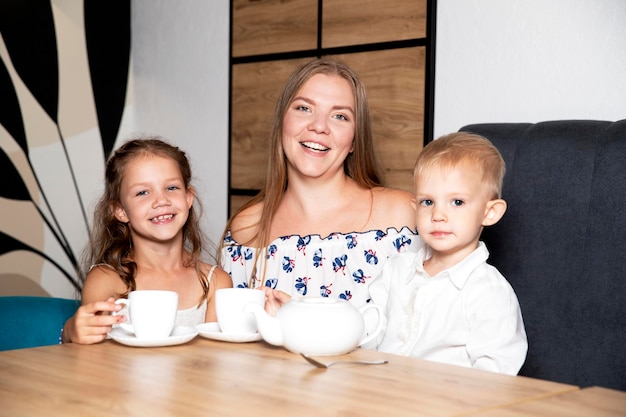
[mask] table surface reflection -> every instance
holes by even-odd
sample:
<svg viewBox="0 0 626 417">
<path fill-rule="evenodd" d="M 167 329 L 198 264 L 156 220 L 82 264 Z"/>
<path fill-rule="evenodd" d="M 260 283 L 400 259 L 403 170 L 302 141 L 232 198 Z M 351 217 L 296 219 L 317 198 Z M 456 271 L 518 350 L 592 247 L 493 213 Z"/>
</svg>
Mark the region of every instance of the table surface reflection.
<svg viewBox="0 0 626 417">
<path fill-rule="evenodd" d="M 129 347 L 111 341 L 89 346 L 70 344 L 0 352 L 0 415 L 15 416 L 190 416 L 310 416 L 351 415 L 399 416 L 443 416 L 466 415 L 577 390 L 576 386 L 522 377 L 508 376 L 361 349 L 339 358 L 346 359 L 388 359 L 389 364 L 371 366 L 339 364 L 327 369 L 315 368 L 298 355 L 262 342 L 236 344 L 205 339 L 199 336 L 190 342 L 177 346 L 150 348 Z"/>
<path fill-rule="evenodd" d="M 599 387 L 591 387 L 572 391 L 514 404 L 503 408 L 499 408 L 484 412 L 473 415 L 481 417 L 514 417 L 531 416 L 554 417 L 622 417 L 626 415 L 626 392 Z"/>
</svg>

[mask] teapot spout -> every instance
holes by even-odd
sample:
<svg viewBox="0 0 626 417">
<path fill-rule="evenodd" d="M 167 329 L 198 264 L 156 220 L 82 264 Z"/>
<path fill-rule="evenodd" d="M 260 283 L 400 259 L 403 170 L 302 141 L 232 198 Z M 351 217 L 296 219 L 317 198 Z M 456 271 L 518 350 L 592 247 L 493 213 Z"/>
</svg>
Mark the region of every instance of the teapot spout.
<svg viewBox="0 0 626 417">
<path fill-rule="evenodd" d="M 277 318 L 270 315 L 265 311 L 263 307 L 257 304 L 252 303 L 244 306 L 244 311 L 251 313 L 254 315 L 257 325 L 258 330 L 263 339 L 268 343 L 277 346 L 283 346 L 283 337 L 280 322 Z"/>
</svg>

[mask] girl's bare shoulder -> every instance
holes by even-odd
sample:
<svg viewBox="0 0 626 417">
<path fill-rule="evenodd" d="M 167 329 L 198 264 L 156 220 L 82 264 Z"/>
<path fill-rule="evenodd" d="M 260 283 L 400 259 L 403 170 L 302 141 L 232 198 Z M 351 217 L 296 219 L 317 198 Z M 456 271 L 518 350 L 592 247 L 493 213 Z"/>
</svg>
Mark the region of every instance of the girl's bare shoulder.
<svg viewBox="0 0 626 417">
<path fill-rule="evenodd" d="M 210 285 L 217 289 L 222 288 L 228 288 L 232 287 L 232 280 L 229 274 L 224 271 L 220 266 L 216 266 L 203 262 L 202 262 L 201 266 L 201 270 L 206 277 L 210 272 L 213 268 L 213 272 L 210 278 Z"/>
<path fill-rule="evenodd" d="M 100 264 L 92 267 L 88 273 L 83 286 L 82 295 L 82 300 L 83 304 L 92 302 L 105 300 L 110 297 L 116 297 L 120 294 L 126 292 L 126 287 L 119 275 L 111 266 Z"/>
</svg>

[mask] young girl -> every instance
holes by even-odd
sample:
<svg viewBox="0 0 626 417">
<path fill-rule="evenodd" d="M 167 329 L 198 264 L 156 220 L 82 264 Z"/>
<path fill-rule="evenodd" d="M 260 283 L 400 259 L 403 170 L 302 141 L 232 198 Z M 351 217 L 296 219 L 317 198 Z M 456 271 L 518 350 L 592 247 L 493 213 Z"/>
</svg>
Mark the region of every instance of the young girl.
<svg viewBox="0 0 626 417">
<path fill-rule="evenodd" d="M 214 297 L 216 289 L 233 286 L 230 277 L 221 269 L 201 261 L 202 239 L 198 216 L 193 207 L 195 192 L 190 184 L 191 172 L 188 159 L 183 151 L 157 138 L 129 141 L 116 150 L 106 165 L 104 193 L 96 207 L 87 265 L 92 265 L 86 277 L 82 292 L 82 305 L 64 325 L 61 341 L 88 344 L 103 342 L 113 325 L 125 320 L 125 315 L 110 315 L 122 308 L 113 302 L 117 298 L 125 298 L 130 291 L 155 289 L 176 291 L 180 297 L 176 325 L 192 325 L 216 320 Z"/>
</svg>

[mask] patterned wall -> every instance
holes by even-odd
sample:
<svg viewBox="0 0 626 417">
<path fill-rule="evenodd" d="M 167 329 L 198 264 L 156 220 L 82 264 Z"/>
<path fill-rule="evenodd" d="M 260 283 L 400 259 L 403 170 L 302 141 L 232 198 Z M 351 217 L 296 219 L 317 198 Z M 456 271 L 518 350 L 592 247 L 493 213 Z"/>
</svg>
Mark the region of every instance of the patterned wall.
<svg viewBox="0 0 626 417">
<path fill-rule="evenodd" d="M 73 296 L 80 288 L 79 261 L 88 237 L 91 209 L 101 190 L 104 162 L 115 145 L 127 102 L 127 89 L 130 79 L 130 0 L 103 1 L 99 0 L 1 0 L 0 5 L 0 176 L 3 180 L 0 197 L 0 295 L 14 293 L 34 284 L 53 296 Z"/>
</svg>

